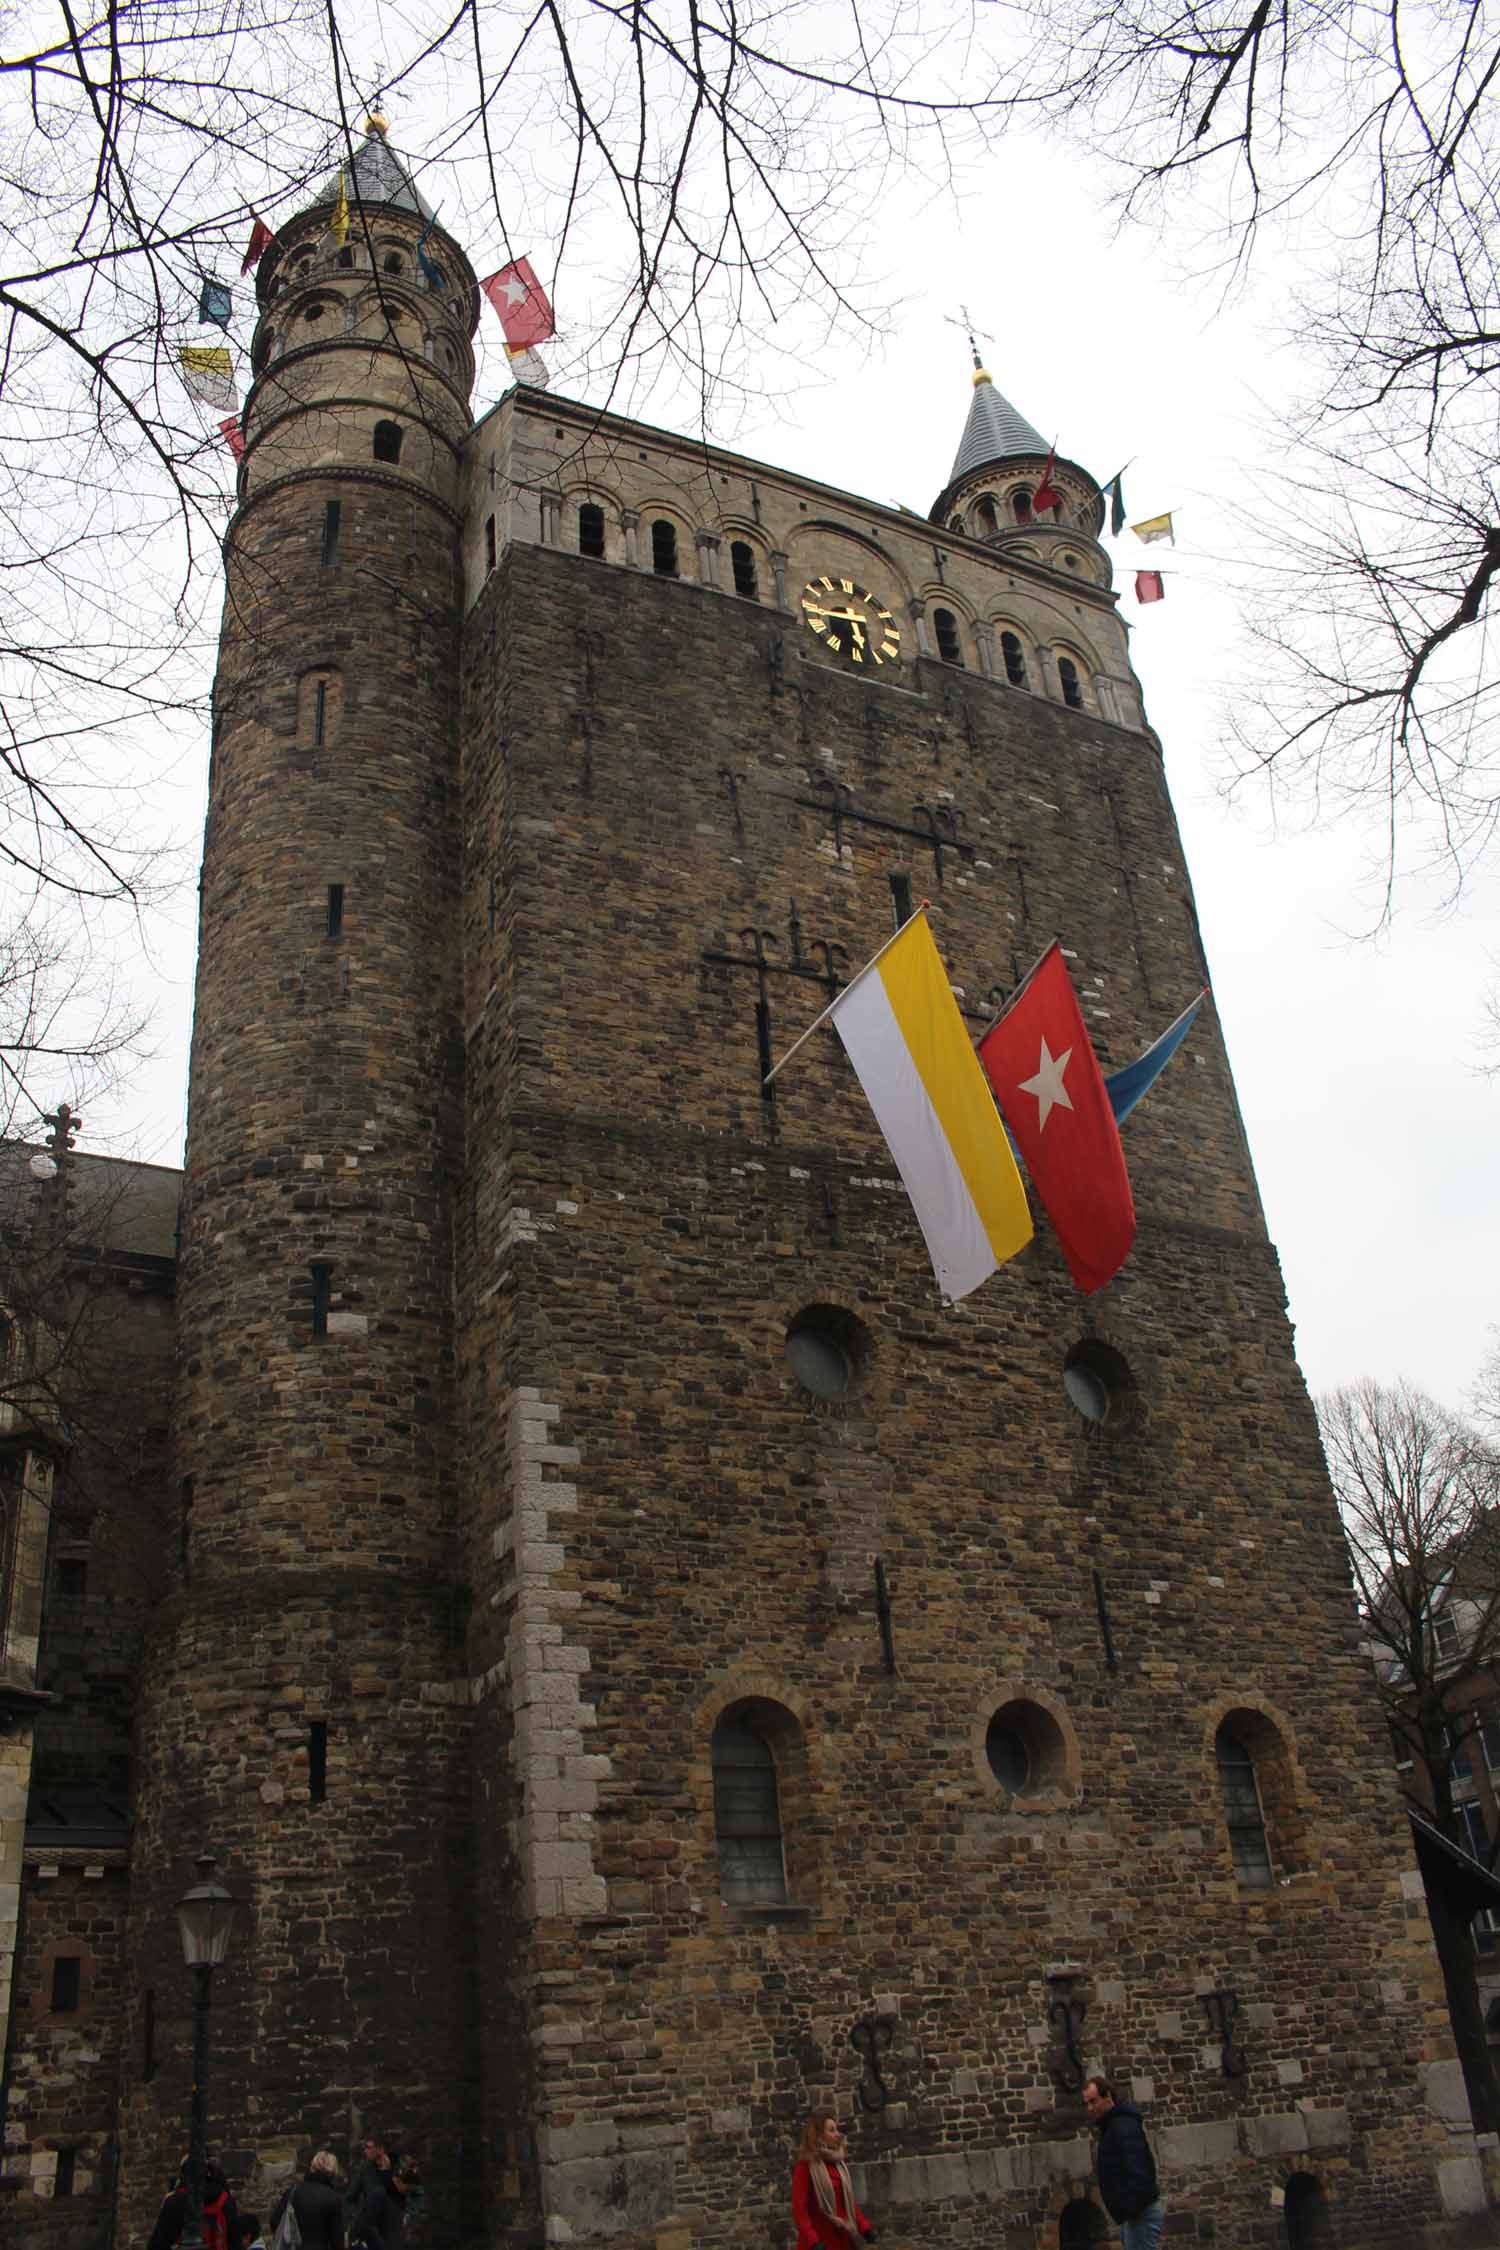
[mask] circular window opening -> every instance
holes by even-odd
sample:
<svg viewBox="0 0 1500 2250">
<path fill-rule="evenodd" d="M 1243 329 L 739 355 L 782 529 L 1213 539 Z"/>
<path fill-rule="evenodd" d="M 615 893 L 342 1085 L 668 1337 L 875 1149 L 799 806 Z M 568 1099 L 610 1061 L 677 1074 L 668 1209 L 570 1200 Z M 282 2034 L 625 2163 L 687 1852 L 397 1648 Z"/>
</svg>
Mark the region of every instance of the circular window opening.
<svg viewBox="0 0 1500 2250">
<path fill-rule="evenodd" d="M 814 1304 L 801 1311 L 788 1326 L 785 1342 L 787 1360 L 801 1385 L 815 1397 L 829 1401 L 845 1396 L 855 1382 L 867 1353 L 867 1335 L 858 1320 L 840 1307 Z"/>
<path fill-rule="evenodd" d="M 991 1773 L 1004 1790 L 1023 1800 L 1062 1784 L 1066 1774 L 1066 1744 L 1058 1721 L 1042 1705 L 1016 1698 L 1001 1706 L 991 1717 L 985 1735 L 985 1755 Z"/>
<path fill-rule="evenodd" d="M 1092 1338 L 1074 1347 L 1064 1363 L 1063 1386 L 1070 1401 L 1084 1420 L 1097 1425 L 1119 1415 L 1133 1387 L 1128 1366 L 1121 1353 Z"/>
</svg>

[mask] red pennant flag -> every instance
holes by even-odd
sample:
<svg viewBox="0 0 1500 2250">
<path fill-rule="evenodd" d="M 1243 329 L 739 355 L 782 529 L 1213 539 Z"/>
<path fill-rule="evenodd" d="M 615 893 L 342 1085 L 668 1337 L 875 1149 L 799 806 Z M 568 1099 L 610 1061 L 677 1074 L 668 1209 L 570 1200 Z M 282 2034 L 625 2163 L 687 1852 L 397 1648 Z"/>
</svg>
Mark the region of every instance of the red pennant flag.
<svg viewBox="0 0 1500 2250">
<path fill-rule="evenodd" d="M 242 275 L 255 267 L 274 239 L 272 230 L 256 215 L 251 236 L 241 267 Z"/>
<path fill-rule="evenodd" d="M 522 257 L 481 282 L 481 286 L 501 322 L 508 349 L 517 350 L 534 346 L 552 337 L 555 327 L 552 309 L 528 259 Z"/>
<path fill-rule="evenodd" d="M 1138 571 L 1135 575 L 1135 593 L 1138 603 L 1146 604 L 1164 600 L 1164 579 L 1162 573 L 1154 571 Z"/>
<path fill-rule="evenodd" d="M 242 459 L 245 451 L 245 441 L 238 415 L 232 415 L 220 421 L 218 426 L 220 433 L 229 447 L 236 462 Z"/>
<path fill-rule="evenodd" d="M 1047 464 L 1040 482 L 1032 496 L 1032 509 L 1034 514 L 1061 507 L 1062 494 L 1052 481 L 1052 473 L 1055 460 L 1055 443 L 1049 453 Z"/>
<path fill-rule="evenodd" d="M 978 1048 L 980 1060 L 1080 1291 L 1092 1293 L 1114 1277 L 1134 1241 L 1136 1223 L 1130 1184 L 1112 1107 L 1059 946 L 1055 942 Z"/>
</svg>

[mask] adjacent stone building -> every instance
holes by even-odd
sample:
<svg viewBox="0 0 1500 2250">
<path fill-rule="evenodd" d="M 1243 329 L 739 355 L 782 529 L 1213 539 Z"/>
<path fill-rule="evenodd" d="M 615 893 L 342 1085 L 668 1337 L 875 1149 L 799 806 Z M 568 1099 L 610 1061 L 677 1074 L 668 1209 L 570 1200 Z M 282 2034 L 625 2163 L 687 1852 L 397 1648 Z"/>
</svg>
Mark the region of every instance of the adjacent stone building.
<svg viewBox="0 0 1500 2250">
<path fill-rule="evenodd" d="M 1125 1130 L 1140 1236 L 1118 1280 L 1083 1300 L 1047 1233 L 960 1306 L 939 1299 L 912 1214 L 841 1051 L 821 1032 L 768 1094 L 764 1071 L 921 898 L 975 1031 L 1058 934 L 1106 1069 L 1136 1056 L 1205 981 L 1192 893 L 1111 583 L 1098 483 L 1060 459 L 1056 510 L 1033 508 L 1048 450 L 978 369 L 954 474 L 928 520 L 525 387 L 471 423 L 476 277 L 375 126 L 351 171 L 348 240 L 331 231 L 335 186 L 266 252 L 216 692 L 178 1308 L 174 1457 L 137 1721 L 118 2121 L 121 2238 L 141 2239 L 185 2130 L 189 1993 L 171 1912 L 195 1850 L 211 1850 L 246 1909 L 213 2009 L 212 2132 L 232 2177 L 263 2194 L 299 2154 L 380 2128 L 424 2157 L 437 2243 L 738 2250 L 786 2241 L 791 2145 L 812 2106 L 851 2118 L 863 2194 L 887 2241 L 943 2250 L 1046 2250 L 1095 2238 L 1081 2075 L 1108 2067 L 1145 2108 L 1181 2239 L 1393 2250 L 1487 2235 L 1484 2152 L 1442 2108 L 1453 2072 L 1418 1878 L 1228 1068 L 1212 1013 Z"/>
</svg>

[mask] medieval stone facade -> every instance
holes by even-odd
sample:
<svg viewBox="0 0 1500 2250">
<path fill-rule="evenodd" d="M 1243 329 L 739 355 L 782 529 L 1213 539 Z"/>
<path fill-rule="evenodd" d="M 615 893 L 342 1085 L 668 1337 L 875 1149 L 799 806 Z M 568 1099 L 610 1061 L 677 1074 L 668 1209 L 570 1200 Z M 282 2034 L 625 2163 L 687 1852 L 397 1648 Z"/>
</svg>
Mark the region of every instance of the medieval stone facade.
<svg viewBox="0 0 1500 2250">
<path fill-rule="evenodd" d="M 140 2239 L 185 2129 L 189 1994 L 171 1911 L 195 1850 L 212 1850 L 247 1911 L 213 2006 L 212 2138 L 256 2199 L 315 2145 L 343 2150 L 371 2123 L 423 2155 L 438 2243 L 726 2250 L 786 2241 L 791 2144 L 810 2107 L 838 2109 L 883 2239 L 941 2250 L 1043 2250 L 1092 2237 L 1081 2071 L 1110 2068 L 1144 2107 L 1182 2237 L 1400 2250 L 1486 2226 L 1483 2151 L 1442 2109 L 1453 2067 L 1417 1877 L 1227 1063 L 1211 1012 L 1124 1134 L 1141 1227 L 1119 1279 L 1081 1299 L 1047 1230 L 971 1299 L 945 1305 L 867 1106 L 827 1031 L 766 1092 L 763 1072 L 920 899 L 975 1030 L 1057 934 L 1106 1069 L 1144 1049 L 1205 981 L 1191 889 L 1110 581 L 1097 483 L 1065 460 L 1044 522 L 1031 507 L 1047 452 L 980 372 L 955 473 L 929 521 L 529 389 L 469 426 L 475 276 L 376 132 L 353 169 L 347 242 L 322 203 L 285 226 L 265 260 L 216 698 L 179 1291 L 175 1450 L 141 1690 L 118 2052 L 121 2239 Z"/>
</svg>

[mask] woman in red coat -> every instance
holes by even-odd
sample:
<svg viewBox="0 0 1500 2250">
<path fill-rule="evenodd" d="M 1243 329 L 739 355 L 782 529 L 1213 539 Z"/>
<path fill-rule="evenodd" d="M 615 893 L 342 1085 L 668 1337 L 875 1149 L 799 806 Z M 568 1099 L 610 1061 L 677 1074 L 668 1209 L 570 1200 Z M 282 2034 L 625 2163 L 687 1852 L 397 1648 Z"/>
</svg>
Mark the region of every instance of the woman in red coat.
<svg viewBox="0 0 1500 2250">
<path fill-rule="evenodd" d="M 874 2230 L 855 2202 L 844 2136 L 834 2116 L 816 2112 L 804 2127 L 793 2174 L 793 2214 L 797 2229 L 797 2250 L 851 2250 L 851 2246 L 874 2240 Z"/>
</svg>

